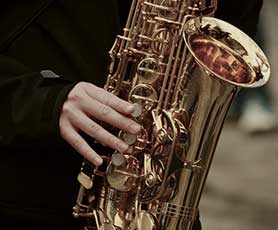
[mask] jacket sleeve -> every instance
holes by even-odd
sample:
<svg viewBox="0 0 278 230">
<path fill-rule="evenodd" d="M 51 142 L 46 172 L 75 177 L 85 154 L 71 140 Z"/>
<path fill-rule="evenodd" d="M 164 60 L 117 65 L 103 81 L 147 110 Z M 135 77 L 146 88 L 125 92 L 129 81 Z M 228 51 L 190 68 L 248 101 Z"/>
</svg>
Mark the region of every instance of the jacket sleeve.
<svg viewBox="0 0 278 230">
<path fill-rule="evenodd" d="M 255 35 L 257 31 L 257 28 L 259 19 L 259 15 L 263 4 L 263 0 L 235 0 L 231 1 L 223 0 L 218 0 L 218 5 L 216 13 L 216 17 L 232 24 L 240 29 L 246 33 L 251 37 L 254 38 Z"/>
<path fill-rule="evenodd" d="M 17 146 L 34 143 L 34 141 L 40 142 L 46 139 L 47 137 L 48 141 L 55 140 L 59 137 L 59 132 L 58 123 L 60 111 L 68 93 L 76 83 L 65 80 L 50 71 L 40 72 L 33 72 L 12 58 L 0 54 L 0 104 L 1 108 L 0 115 L 0 145 L 8 147 L 9 145 L 13 146 Z"/>
</svg>

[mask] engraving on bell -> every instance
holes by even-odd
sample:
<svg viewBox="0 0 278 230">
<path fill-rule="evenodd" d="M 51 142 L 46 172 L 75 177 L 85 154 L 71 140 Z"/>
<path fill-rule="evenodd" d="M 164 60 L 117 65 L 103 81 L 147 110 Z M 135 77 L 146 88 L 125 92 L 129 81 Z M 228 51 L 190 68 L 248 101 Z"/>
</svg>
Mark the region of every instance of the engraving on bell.
<svg viewBox="0 0 278 230">
<path fill-rule="evenodd" d="M 169 140 L 167 132 L 163 127 L 162 129 L 158 130 L 157 134 L 157 138 L 158 142 L 162 143 L 163 144 L 164 144 Z"/>
<path fill-rule="evenodd" d="M 156 177 L 153 172 L 151 172 L 146 176 L 145 183 L 148 187 L 151 187 L 155 185 L 156 181 Z"/>
</svg>

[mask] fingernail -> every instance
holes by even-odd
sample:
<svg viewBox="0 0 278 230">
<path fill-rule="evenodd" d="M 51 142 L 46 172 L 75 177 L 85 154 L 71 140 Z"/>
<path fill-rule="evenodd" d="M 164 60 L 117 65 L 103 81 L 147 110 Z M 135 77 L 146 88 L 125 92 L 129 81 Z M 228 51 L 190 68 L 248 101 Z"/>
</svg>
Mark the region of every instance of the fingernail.
<svg viewBox="0 0 278 230">
<path fill-rule="evenodd" d="M 99 156 L 98 155 L 95 159 L 95 164 L 98 166 L 102 164 L 103 163 L 103 159 Z"/>
<path fill-rule="evenodd" d="M 135 109 L 135 106 L 133 104 L 129 104 L 127 107 L 127 109 L 128 113 L 132 113 Z"/>
<path fill-rule="evenodd" d="M 130 130 L 132 134 L 136 134 L 140 132 L 141 128 L 141 126 L 137 124 L 133 124 L 130 126 Z"/>
<path fill-rule="evenodd" d="M 142 113 L 142 105 L 141 105 L 137 103 L 135 103 L 134 106 L 135 106 L 134 110 L 131 115 L 135 118 L 139 117 Z"/>
<path fill-rule="evenodd" d="M 128 150 L 129 146 L 129 145 L 124 142 L 120 142 L 118 145 L 119 149 L 119 151 L 124 152 L 126 152 Z"/>
</svg>

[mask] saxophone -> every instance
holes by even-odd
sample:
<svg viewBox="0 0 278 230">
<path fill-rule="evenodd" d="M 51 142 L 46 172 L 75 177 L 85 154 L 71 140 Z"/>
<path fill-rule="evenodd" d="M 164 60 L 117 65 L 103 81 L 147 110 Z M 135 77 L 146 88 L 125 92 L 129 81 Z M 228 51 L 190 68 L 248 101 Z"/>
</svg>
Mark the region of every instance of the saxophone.
<svg viewBox="0 0 278 230">
<path fill-rule="evenodd" d="M 197 214 L 198 207 L 224 121 L 226 115 L 234 98 L 241 88 L 253 88 L 262 86 L 268 81 L 270 70 L 268 61 L 264 54 L 254 41 L 241 31 L 228 23 L 213 17 L 217 7 L 217 0 L 133 0 L 125 28 L 122 35 L 118 35 L 109 53 L 111 59 L 105 89 L 110 92 L 136 105 L 136 110 L 132 115 L 133 119 L 142 126 L 141 134 L 134 135 L 118 130 L 113 131 L 130 146 L 127 154 L 102 147 L 101 155 L 104 162 L 102 166 L 97 167 L 84 160 L 78 177 L 80 188 L 73 214 L 76 217 L 83 217 L 86 221 L 84 229 L 110 230 L 191 230 Z"/>
</svg>

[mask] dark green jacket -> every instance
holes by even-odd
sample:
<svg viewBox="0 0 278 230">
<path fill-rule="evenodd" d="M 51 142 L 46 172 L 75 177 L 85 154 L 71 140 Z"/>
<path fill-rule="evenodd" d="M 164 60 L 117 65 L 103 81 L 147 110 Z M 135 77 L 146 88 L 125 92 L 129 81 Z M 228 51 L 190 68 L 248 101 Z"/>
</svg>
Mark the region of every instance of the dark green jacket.
<svg viewBox="0 0 278 230">
<path fill-rule="evenodd" d="M 59 137 L 58 120 L 62 104 L 71 88 L 79 81 L 88 81 L 102 86 L 106 79 L 107 53 L 113 43 L 115 35 L 120 32 L 120 26 L 118 18 L 118 10 L 120 9 L 120 17 L 124 20 L 128 0 L 119 0 L 119 8 L 116 0 L 83 0 L 79 1 L 69 0 L 9 0 L 1 2 L 0 13 L 0 174 L 0 221 L 7 216 L 23 217 L 31 216 L 36 219 L 54 220 L 58 222 L 70 222 L 72 207 L 75 203 L 78 186 L 76 178 L 79 171 L 82 159 Z M 253 37 L 256 29 L 257 18 L 261 5 L 261 1 L 227 1 L 221 0 L 219 6 L 218 16 L 238 26 Z M 57 76 L 46 76 L 41 74 L 41 70 L 52 70 Z"/>
</svg>

